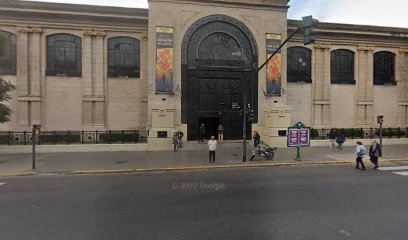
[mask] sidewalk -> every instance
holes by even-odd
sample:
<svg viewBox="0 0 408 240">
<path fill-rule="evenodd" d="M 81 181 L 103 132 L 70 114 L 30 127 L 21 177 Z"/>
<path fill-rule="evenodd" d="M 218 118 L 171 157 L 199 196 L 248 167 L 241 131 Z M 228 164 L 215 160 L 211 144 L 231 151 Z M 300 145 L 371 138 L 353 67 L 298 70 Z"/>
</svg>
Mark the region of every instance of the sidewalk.
<svg viewBox="0 0 408 240">
<path fill-rule="evenodd" d="M 302 162 L 295 162 L 296 148 L 286 148 L 278 149 L 274 159 L 270 161 L 261 159 L 257 159 L 251 162 L 249 160 L 251 153 L 250 143 L 248 143 L 247 154 L 247 163 L 242 162 L 242 143 L 234 142 L 236 143 L 222 143 L 218 145 L 215 164 L 208 163 L 208 154 L 207 145 L 202 143 L 190 143 L 185 146 L 185 149 L 177 152 L 168 151 L 156 152 L 138 151 L 132 152 L 78 152 L 56 153 L 43 153 L 37 154 L 36 159 L 37 166 L 36 170 L 31 170 L 31 154 L 0 154 L 0 175 L 28 172 L 47 173 L 71 173 L 77 171 L 120 170 L 179 168 L 219 166 L 233 166 L 245 165 L 240 167 L 263 164 L 302 163 L 302 164 L 321 163 L 336 163 L 336 161 L 346 161 L 353 162 L 355 158 L 354 153 L 355 147 L 347 147 L 342 151 L 332 150 L 327 147 L 314 147 L 302 148 L 301 153 Z M 392 145 L 383 147 L 384 153 L 383 159 L 401 159 L 408 160 L 408 145 Z M 369 162 L 367 158 L 365 162 Z"/>
</svg>

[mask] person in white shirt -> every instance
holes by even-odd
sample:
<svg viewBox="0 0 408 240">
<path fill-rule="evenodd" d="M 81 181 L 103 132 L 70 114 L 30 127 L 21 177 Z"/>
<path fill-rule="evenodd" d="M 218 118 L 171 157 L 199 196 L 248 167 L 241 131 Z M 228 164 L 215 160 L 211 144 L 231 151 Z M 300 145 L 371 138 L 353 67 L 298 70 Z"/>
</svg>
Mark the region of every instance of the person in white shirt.
<svg viewBox="0 0 408 240">
<path fill-rule="evenodd" d="M 356 151 L 355 153 L 357 157 L 356 158 L 356 169 L 360 169 L 359 166 L 361 163 L 361 170 L 365 170 L 365 167 L 362 159 L 363 159 L 366 153 L 366 149 L 362 143 L 363 142 L 358 141 L 356 142 L 357 144 Z"/>
<path fill-rule="evenodd" d="M 215 162 L 215 154 L 217 143 L 217 141 L 216 141 L 214 136 L 211 136 L 211 138 L 208 142 L 209 152 L 209 161 L 211 164 L 211 160 L 214 164 Z"/>
</svg>

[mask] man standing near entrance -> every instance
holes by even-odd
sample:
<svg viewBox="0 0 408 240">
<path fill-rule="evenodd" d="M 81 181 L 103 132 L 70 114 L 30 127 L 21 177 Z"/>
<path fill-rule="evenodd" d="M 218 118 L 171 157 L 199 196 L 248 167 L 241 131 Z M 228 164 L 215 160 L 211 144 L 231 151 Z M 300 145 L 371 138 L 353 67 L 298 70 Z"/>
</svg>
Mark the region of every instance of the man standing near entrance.
<svg viewBox="0 0 408 240">
<path fill-rule="evenodd" d="M 218 139 L 219 141 L 223 141 L 223 136 L 224 128 L 222 124 L 221 123 L 218 127 Z"/>
<path fill-rule="evenodd" d="M 199 138 L 198 142 L 203 142 L 205 135 L 206 132 L 205 125 L 202 123 L 199 128 Z"/>
<path fill-rule="evenodd" d="M 217 143 L 217 141 L 216 141 L 214 136 L 211 136 L 211 138 L 208 142 L 209 152 L 209 161 L 211 164 L 211 160 L 214 164 L 215 162 L 215 154 Z"/>
</svg>

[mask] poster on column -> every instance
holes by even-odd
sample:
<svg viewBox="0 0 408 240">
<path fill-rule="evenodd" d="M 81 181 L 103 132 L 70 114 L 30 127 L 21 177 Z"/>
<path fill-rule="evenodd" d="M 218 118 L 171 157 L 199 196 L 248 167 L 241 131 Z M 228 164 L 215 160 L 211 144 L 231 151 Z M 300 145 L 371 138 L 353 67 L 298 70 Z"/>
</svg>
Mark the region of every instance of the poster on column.
<svg viewBox="0 0 408 240">
<path fill-rule="evenodd" d="M 281 96 L 281 60 L 282 58 L 280 50 L 267 64 L 267 68 L 266 91 L 268 95 Z M 267 59 L 277 50 L 281 43 L 281 34 L 266 34 Z"/>
<path fill-rule="evenodd" d="M 173 39 L 174 29 L 171 27 L 156 27 L 156 46 L 157 50 L 156 57 L 156 78 L 155 85 L 156 93 L 168 93 L 173 91 L 173 57 L 174 53 L 173 46 Z"/>
</svg>

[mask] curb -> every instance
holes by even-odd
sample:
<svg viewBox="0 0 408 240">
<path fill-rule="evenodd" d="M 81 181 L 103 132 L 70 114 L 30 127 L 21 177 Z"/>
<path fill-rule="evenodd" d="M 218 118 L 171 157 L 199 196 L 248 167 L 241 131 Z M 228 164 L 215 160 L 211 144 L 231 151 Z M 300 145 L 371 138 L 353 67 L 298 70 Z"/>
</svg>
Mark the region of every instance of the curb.
<svg viewBox="0 0 408 240">
<path fill-rule="evenodd" d="M 355 161 L 349 160 L 337 160 L 335 161 L 306 162 L 280 163 L 251 164 L 222 165 L 216 166 L 207 166 L 185 167 L 159 168 L 147 168 L 133 169 L 111 170 L 90 170 L 68 171 L 41 172 L 32 172 L 10 173 L 0 174 L 0 177 L 29 176 L 34 176 L 50 174 L 82 175 L 97 174 L 107 174 L 130 173 L 157 172 L 182 171 L 212 170 L 219 169 L 251 168 L 279 167 L 301 166 L 310 165 L 327 165 L 350 164 L 355 163 Z M 380 162 L 387 162 L 408 161 L 408 158 L 396 158 L 392 159 L 384 159 Z"/>
</svg>

